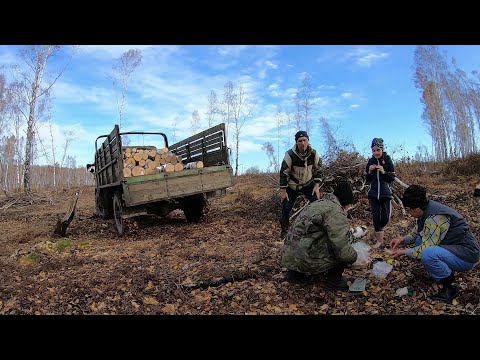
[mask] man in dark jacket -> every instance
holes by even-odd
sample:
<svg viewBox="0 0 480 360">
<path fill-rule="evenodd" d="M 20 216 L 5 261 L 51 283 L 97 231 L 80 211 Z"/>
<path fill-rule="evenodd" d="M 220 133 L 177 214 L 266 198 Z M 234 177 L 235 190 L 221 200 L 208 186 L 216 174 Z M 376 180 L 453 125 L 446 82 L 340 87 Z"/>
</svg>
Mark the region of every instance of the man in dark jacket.
<svg viewBox="0 0 480 360">
<path fill-rule="evenodd" d="M 296 143 L 294 147 L 286 152 L 280 170 L 280 196 L 282 203 L 282 212 L 280 221 L 281 229 L 281 238 L 284 238 L 288 230 L 290 213 L 298 196 L 303 193 L 310 202 L 312 202 L 320 198 L 320 185 L 322 173 L 322 164 L 321 159 L 317 151 L 313 149 L 309 143 L 309 137 L 306 131 L 298 131 L 295 135 L 295 139 Z"/>
<path fill-rule="evenodd" d="M 350 230 L 347 212 L 354 200 L 353 192 L 349 184 L 345 182 L 340 182 L 332 194 L 326 194 L 322 200 L 312 202 L 303 209 L 293 223 L 286 237 L 280 266 L 288 268 L 286 279 L 293 281 L 304 281 L 308 275 L 316 275 L 325 273 L 327 290 L 333 290 L 348 291 L 349 287 L 348 282 L 354 279 L 347 279 L 342 276 L 345 266 L 354 263 L 357 259 L 357 253 L 351 245 L 354 239 Z"/>
<path fill-rule="evenodd" d="M 464 218 L 455 210 L 447 206 L 427 198 L 426 189 L 417 185 L 411 185 L 405 191 L 401 201 L 410 215 L 417 219 L 414 229 L 404 237 L 396 238 L 390 241 L 390 245 L 393 250 L 392 256 L 396 257 L 404 255 L 421 260 L 432 278 L 443 285 L 442 291 L 430 297 L 434 300 L 449 302 L 459 294 L 459 285 L 455 283 L 454 272 L 461 272 L 473 269 L 480 259 L 480 247 L 475 237 Z M 403 245 L 415 244 L 415 247 L 402 249 L 396 247 Z"/>
</svg>

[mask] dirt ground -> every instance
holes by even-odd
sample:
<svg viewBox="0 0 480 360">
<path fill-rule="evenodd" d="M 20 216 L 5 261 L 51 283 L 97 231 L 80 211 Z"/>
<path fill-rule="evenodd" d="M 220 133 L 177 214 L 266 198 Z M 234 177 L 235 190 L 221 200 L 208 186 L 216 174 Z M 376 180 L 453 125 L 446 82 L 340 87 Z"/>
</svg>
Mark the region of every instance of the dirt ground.
<svg viewBox="0 0 480 360">
<path fill-rule="evenodd" d="M 38 192 L 28 197 L 0 196 L 0 223 L 3 231 L 0 237 L 0 314 L 284 314 L 479 314 L 480 285 L 479 268 L 457 275 L 462 293 L 450 304 L 434 302 L 427 297 L 439 289 L 430 283 L 420 262 L 405 258 L 395 261 L 393 271 L 384 279 L 375 278 L 369 269 L 346 269 L 346 275 L 368 278 L 366 290 L 359 294 L 323 291 L 324 280 L 319 278 L 306 284 L 292 284 L 284 280 L 285 269 L 279 267 L 282 243 L 279 239 L 278 215 L 280 208 L 269 181 L 259 176 L 236 178 L 236 183 L 223 198 L 210 200 L 206 220 L 199 224 L 187 224 L 182 212 L 177 210 L 165 218 L 147 216 L 127 220 L 127 231 L 124 237 L 117 236 L 113 220 L 103 220 L 95 215 L 94 187 L 53 192 Z M 454 207 L 467 219 L 474 233 L 480 240 L 479 197 L 473 197 L 473 189 L 480 180 L 480 176 L 443 178 L 430 176 L 426 178 L 401 179 L 409 183 L 425 184 L 433 199 Z M 75 192 L 80 191 L 76 212 L 64 239 L 52 236 L 58 216 L 64 215 Z M 413 224 L 413 218 L 402 215 L 399 207 L 394 205 L 394 214 L 386 230 L 387 239 L 404 234 Z M 352 214 L 352 225 L 370 225 L 371 219 L 365 190 L 357 194 L 358 204 Z M 410 286 L 414 292 L 412 296 L 396 297 L 396 289 Z M 388 254 L 381 250 L 372 253 L 370 258 L 388 260 Z M 372 230 L 371 226 L 365 240 L 369 241 Z"/>
</svg>

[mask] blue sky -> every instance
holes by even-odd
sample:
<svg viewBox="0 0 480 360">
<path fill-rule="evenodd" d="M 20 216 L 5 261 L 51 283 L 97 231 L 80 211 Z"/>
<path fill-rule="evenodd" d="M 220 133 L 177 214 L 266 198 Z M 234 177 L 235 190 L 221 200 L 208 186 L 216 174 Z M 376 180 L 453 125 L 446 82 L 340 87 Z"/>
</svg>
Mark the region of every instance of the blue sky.
<svg viewBox="0 0 480 360">
<path fill-rule="evenodd" d="M 421 120 L 422 109 L 420 93 L 413 83 L 414 46 L 400 45 L 271 45 L 228 45 L 156 46 L 136 45 L 81 45 L 63 74 L 55 84 L 52 117 L 58 153 L 64 142 L 64 131 L 73 131 L 75 138 L 68 151 L 68 155 L 75 156 L 79 166 L 93 161 L 95 137 L 109 133 L 119 118 L 110 76 L 114 60 L 130 49 L 142 50 L 143 61 L 131 76 L 123 117 L 123 131 L 159 131 L 169 135 L 171 143 L 192 135 L 191 117 L 193 110 L 198 110 L 202 120 L 201 129 L 207 128 L 206 112 L 208 96 L 213 89 L 221 99 L 225 83 L 230 80 L 236 85 L 243 85 L 247 92 L 247 98 L 257 104 L 243 127 L 240 138 L 239 165 L 240 172 L 256 165 L 261 171 L 267 169 L 268 159 L 261 147 L 267 140 L 277 147 L 277 133 L 275 115 L 278 104 L 285 110 L 294 111 L 294 96 L 306 72 L 310 75 L 313 93 L 311 143 L 323 155 L 324 143 L 318 123 L 320 117 L 327 118 L 339 139 L 350 141 L 362 155 L 370 156 L 370 142 L 373 137 L 383 137 L 388 151 L 394 159 L 415 154 L 417 146 L 423 144 L 430 148 L 431 138 Z M 459 67 L 468 73 L 480 67 L 480 46 L 468 45 L 439 46 L 449 58 L 455 57 Z M 18 46 L 0 45 L 0 66 L 19 63 Z M 294 142 L 294 130 L 289 134 L 284 130 L 280 140 L 280 157 Z M 174 119 L 178 119 L 176 139 L 171 139 Z M 46 137 L 49 130 L 45 124 L 40 126 L 41 137 Z M 58 58 L 51 66 L 51 72 L 55 71 L 56 62 L 63 63 L 65 58 Z M 233 148 L 233 141 L 229 138 L 229 145 Z"/>
</svg>

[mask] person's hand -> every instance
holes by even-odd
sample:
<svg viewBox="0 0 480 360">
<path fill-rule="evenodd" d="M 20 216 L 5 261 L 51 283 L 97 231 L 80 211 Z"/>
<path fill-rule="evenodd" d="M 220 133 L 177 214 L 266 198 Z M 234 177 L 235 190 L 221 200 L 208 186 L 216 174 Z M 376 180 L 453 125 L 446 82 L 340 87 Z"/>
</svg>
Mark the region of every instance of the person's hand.
<svg viewBox="0 0 480 360">
<path fill-rule="evenodd" d="M 323 193 L 320 192 L 320 185 L 319 183 L 315 183 L 314 186 L 312 194 L 314 193 L 316 195 L 317 199 L 318 199 L 322 198 L 320 196 L 321 194 L 323 198 Z"/>
<path fill-rule="evenodd" d="M 399 257 L 403 255 L 405 255 L 407 250 L 405 249 L 394 249 L 393 251 L 392 249 L 390 256 L 393 257 Z"/>
<path fill-rule="evenodd" d="M 377 167 L 377 166 L 372 164 L 372 165 L 369 166 L 369 172 L 373 172 Z"/>
<path fill-rule="evenodd" d="M 400 238 L 395 238 L 391 240 L 389 244 L 391 249 L 395 249 L 404 242 L 403 238 L 399 237 Z"/>
<path fill-rule="evenodd" d="M 384 174 L 385 172 L 384 168 L 382 167 L 384 166 L 378 165 L 376 167 L 380 172 L 380 173 Z"/>
<path fill-rule="evenodd" d="M 285 199 L 288 201 L 288 196 L 286 188 L 281 188 L 280 193 L 280 197 L 282 203 Z"/>
</svg>

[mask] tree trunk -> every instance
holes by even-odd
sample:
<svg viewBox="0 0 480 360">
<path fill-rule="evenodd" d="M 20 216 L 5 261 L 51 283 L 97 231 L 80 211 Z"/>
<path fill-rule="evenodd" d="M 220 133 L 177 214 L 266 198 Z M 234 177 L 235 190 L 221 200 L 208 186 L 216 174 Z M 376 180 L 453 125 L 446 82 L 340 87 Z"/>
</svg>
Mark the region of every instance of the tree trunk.
<svg viewBox="0 0 480 360">
<path fill-rule="evenodd" d="M 30 104 L 30 112 L 27 127 L 27 131 L 26 148 L 25 152 L 24 173 L 24 177 L 23 181 L 24 185 L 24 192 L 29 193 L 30 191 L 30 175 L 31 155 L 33 146 L 34 128 L 33 130 L 34 116 L 34 111 L 35 103 Z"/>
</svg>

